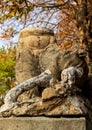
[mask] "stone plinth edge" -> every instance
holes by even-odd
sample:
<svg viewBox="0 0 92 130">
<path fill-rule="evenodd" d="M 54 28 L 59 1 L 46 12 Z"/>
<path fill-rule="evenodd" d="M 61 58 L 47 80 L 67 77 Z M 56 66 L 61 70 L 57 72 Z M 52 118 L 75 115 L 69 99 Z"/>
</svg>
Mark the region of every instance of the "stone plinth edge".
<svg viewBox="0 0 92 130">
<path fill-rule="evenodd" d="M 87 122 L 85 118 L 81 117 L 81 118 L 55 118 L 39 117 L 18 117 L 14 118 L 16 117 L 13 117 L 9 118 L 0 118 L 0 130 L 69 130 L 67 129 L 72 130 L 92 130 L 92 128 L 89 122 Z"/>
</svg>

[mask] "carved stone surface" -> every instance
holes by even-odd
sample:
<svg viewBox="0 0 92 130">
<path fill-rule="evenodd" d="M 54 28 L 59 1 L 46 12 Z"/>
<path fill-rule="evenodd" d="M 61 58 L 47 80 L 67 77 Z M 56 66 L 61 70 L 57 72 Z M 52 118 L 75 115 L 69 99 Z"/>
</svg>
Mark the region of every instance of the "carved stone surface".
<svg viewBox="0 0 92 130">
<path fill-rule="evenodd" d="M 16 77 L 18 81 L 20 84 L 15 87 L 8 92 L 4 100 L 4 104 L 0 109 L 0 116 L 2 117 L 19 116 L 40 116 L 42 115 L 54 117 L 53 116 L 59 117 L 68 115 L 69 116 L 89 116 L 89 109 L 90 105 L 89 101 L 85 98 L 82 92 L 86 81 L 88 77 L 88 69 L 87 65 L 85 61 L 85 57 L 76 51 L 77 52 L 62 52 L 60 48 L 55 44 L 55 39 L 52 31 L 51 30 L 43 29 L 37 29 L 27 28 L 21 31 L 18 46 L 17 54 L 16 73 Z M 22 83 L 20 82 L 25 81 Z"/>
<path fill-rule="evenodd" d="M 77 83 L 77 81 L 81 79 L 83 73 L 78 69 L 75 67 L 69 67 L 71 68 L 64 69 L 62 72 L 61 76 L 61 80 L 60 82 L 53 79 L 52 81 L 51 76 L 51 75 L 50 71 L 47 71 L 38 76 L 31 79 L 25 82 L 20 84 L 20 85 L 15 87 L 15 88 L 10 90 L 8 94 L 6 95 L 5 100 L 5 104 L 0 108 L 1 117 L 17 116 L 39 116 L 43 115 L 48 116 L 54 116 L 58 117 L 63 116 L 69 116 L 73 115 L 80 116 L 85 116 L 89 115 L 88 108 L 90 104 L 87 103 L 89 103 L 87 99 L 81 96 L 81 89 L 79 89 L 76 83 Z M 29 100 L 26 100 L 21 102 L 17 102 L 17 99 L 20 94 L 25 90 L 32 89 L 32 88 L 41 84 L 43 85 L 43 84 L 47 86 L 42 92 L 42 96 L 40 97 L 36 97 Z M 49 84 L 47 84 L 50 81 L 50 87 Z M 54 86 L 52 85 L 54 82 Z M 48 75 L 45 74 L 47 73 Z M 49 80 L 51 79 L 51 81 Z"/>
<path fill-rule="evenodd" d="M 50 71 L 48 70 L 46 70 L 46 71 L 42 73 L 36 77 L 34 77 L 18 85 L 10 90 L 6 95 L 4 99 L 4 105 L 1 106 L 0 110 L 1 114 L 4 110 L 5 111 L 12 109 L 17 106 L 18 103 L 17 100 L 19 96 L 19 95 L 28 90 L 30 90 L 36 87 L 37 86 L 45 87 L 49 85 L 49 81 L 52 77 L 52 75 Z"/>
<path fill-rule="evenodd" d="M 45 48 L 50 44 L 51 44 L 55 43 L 55 39 L 54 34 L 50 29 L 42 28 L 27 28 L 23 29 L 20 33 L 20 35 L 18 43 L 18 47 L 16 57 L 16 78 L 19 83 L 31 78 L 32 77 L 39 75 L 41 72 L 40 73 L 39 62 L 39 54 L 42 53 Z"/>
<path fill-rule="evenodd" d="M 38 75 L 44 71 L 48 69 L 52 72 L 53 76 L 59 80 L 60 80 L 61 71 L 66 68 L 71 67 L 69 66 L 74 66 L 78 68 L 83 69 L 83 77 L 84 81 L 86 76 L 87 78 L 88 72 L 88 68 L 83 57 L 82 58 L 80 53 L 79 52 L 79 56 L 77 52 L 62 52 L 60 48 L 56 45 L 55 40 L 55 38 L 53 33 L 51 30 L 44 28 L 26 28 L 21 31 L 20 34 L 18 45 L 16 60 L 16 78 L 19 83 L 20 83 L 30 78 Z"/>
<path fill-rule="evenodd" d="M 47 69 L 51 71 L 52 74 L 55 79 L 60 80 L 61 78 L 61 72 L 66 68 L 73 66 L 75 66 L 83 71 L 83 74 L 79 83 L 81 88 L 82 87 L 83 87 L 87 78 L 88 74 L 88 68 L 86 63 L 84 59 L 81 54 L 80 52 L 78 56 L 78 53 L 76 52 L 62 52 L 60 48 L 56 45 L 55 40 L 55 38 L 53 33 L 51 30 L 44 28 L 24 28 L 20 33 L 16 58 L 16 78 L 19 83 L 38 75 Z M 26 99 L 26 93 L 27 93 L 29 98 L 35 97 L 40 95 L 38 86 L 37 85 L 36 89 L 32 89 L 24 94 L 21 96 L 20 96 L 19 100 Z"/>
<path fill-rule="evenodd" d="M 16 118 L 0 118 L 0 130 L 69 130 L 67 129 L 72 130 L 92 130 L 92 127 L 89 122 L 88 124 L 87 121 L 85 118 L 82 117 L 80 118 L 63 118 L 65 117 L 59 118 L 55 118 L 39 117 L 20 117 Z"/>
</svg>

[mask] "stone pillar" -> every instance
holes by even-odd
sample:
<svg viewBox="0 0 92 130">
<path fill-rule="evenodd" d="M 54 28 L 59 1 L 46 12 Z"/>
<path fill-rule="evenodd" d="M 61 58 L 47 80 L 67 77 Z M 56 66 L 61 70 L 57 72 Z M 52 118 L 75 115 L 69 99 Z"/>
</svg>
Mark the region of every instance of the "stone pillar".
<svg viewBox="0 0 92 130">
<path fill-rule="evenodd" d="M 40 74 L 39 61 L 39 54 L 50 44 L 51 44 L 55 43 L 55 39 L 54 34 L 50 29 L 42 28 L 27 28 L 23 29 L 20 33 L 20 35 L 18 43 L 18 47 L 16 57 L 16 80 L 20 83 L 32 77 L 36 76 Z"/>
</svg>

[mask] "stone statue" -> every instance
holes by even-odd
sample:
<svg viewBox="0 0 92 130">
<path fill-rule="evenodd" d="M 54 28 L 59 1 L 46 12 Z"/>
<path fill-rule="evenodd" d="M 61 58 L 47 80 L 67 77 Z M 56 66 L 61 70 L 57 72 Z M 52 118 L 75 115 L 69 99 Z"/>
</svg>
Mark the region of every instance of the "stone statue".
<svg viewBox="0 0 92 130">
<path fill-rule="evenodd" d="M 53 75 L 54 78 L 58 80 L 62 79 L 61 78 L 61 71 L 65 69 L 72 66 L 76 66 L 78 68 L 82 69 L 83 73 L 80 85 L 82 88 L 83 84 L 85 84 L 88 74 L 88 69 L 87 65 L 85 61 L 85 57 L 84 57 L 83 53 L 73 52 L 62 52 L 60 48 L 57 46 L 53 31 L 52 33 L 52 30 L 44 28 L 25 28 L 20 32 L 20 36 L 19 38 L 17 51 L 16 58 L 16 79 L 18 83 L 24 82 L 24 81 L 40 74 L 46 70 L 50 70 Z M 20 102 L 23 98 L 26 99 L 33 97 L 42 95 L 38 92 L 42 91 L 41 89 L 36 86 L 35 88 L 27 92 L 24 93 L 25 97 L 23 96 L 20 97 Z"/>
<path fill-rule="evenodd" d="M 4 100 L 4 104 L 0 109 L 0 115 L 4 117 L 11 116 L 36 116 L 40 115 L 51 116 L 55 116 L 78 115 L 83 115 L 81 116 L 88 115 L 88 113 L 89 101 L 85 98 L 82 92 L 88 77 L 88 68 L 86 63 L 84 54 L 77 51 L 73 52 L 62 52 L 60 48 L 57 46 L 55 38 L 53 33 L 51 30 L 44 28 L 27 28 L 23 30 L 22 30 L 20 34 L 19 42 L 18 43 L 16 67 L 16 78 L 19 84 L 8 92 Z"/>
</svg>

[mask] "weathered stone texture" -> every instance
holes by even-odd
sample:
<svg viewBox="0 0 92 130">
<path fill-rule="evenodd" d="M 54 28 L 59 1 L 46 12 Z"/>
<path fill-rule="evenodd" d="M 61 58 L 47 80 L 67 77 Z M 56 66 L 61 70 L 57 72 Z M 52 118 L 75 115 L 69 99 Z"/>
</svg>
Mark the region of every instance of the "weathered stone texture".
<svg viewBox="0 0 92 130">
<path fill-rule="evenodd" d="M 88 77 L 88 69 L 87 65 L 85 61 L 85 57 L 80 54 L 82 53 L 68 51 L 66 52 L 62 52 L 55 42 L 55 38 L 53 33 L 51 30 L 44 28 L 26 28 L 21 31 L 20 34 L 18 45 L 17 53 L 16 60 L 17 58 L 16 65 L 16 78 L 17 80 L 20 84 L 14 88 L 11 89 L 6 96 L 4 100 L 4 105 L 0 108 L 1 116 L 5 117 L 13 115 L 18 116 L 26 116 L 26 115 L 30 116 L 39 115 L 51 116 L 72 115 L 87 115 L 88 111 L 86 106 L 89 104 L 83 101 L 86 99 L 81 96 L 82 87 L 84 87 L 83 82 L 85 85 L 85 81 Z M 52 77 L 56 80 L 56 84 L 54 81 L 49 81 Z M 44 76 L 46 76 L 48 80 L 44 79 Z M 45 73 L 47 69 L 49 73 Z M 81 76 L 77 73 L 81 72 Z M 63 76 L 61 76 L 61 71 L 63 74 Z M 26 81 L 24 83 L 20 83 L 24 81 Z M 41 79 L 38 77 L 41 76 Z M 66 79 L 65 77 L 67 77 L 67 81 Z M 27 81 L 24 80 L 29 80 Z"/>
<path fill-rule="evenodd" d="M 92 85 L 91 81 L 92 77 L 88 79 L 88 69 L 84 56 L 76 52 L 62 52 L 59 47 L 55 43 L 54 33 L 50 30 L 45 28 L 27 28 L 21 31 L 19 39 L 16 60 L 17 58 L 16 67 L 16 79 L 20 84 L 10 90 L 7 94 L 4 100 L 4 105 L 0 109 L 0 117 L 2 117 L 0 120 L 0 130 L 57 130 L 91 130 L 92 127 L 88 121 L 84 118 L 60 118 L 66 116 L 71 117 L 77 117 L 84 116 L 90 119 L 89 115 L 89 111 L 90 104 L 88 100 L 83 96 L 83 90 L 86 79 L 89 81 L 89 86 Z M 59 118 L 52 118 L 40 117 L 40 116 L 59 117 Z M 26 116 L 22 118 L 18 116 Z M 4 117 L 12 117 L 10 118 L 2 118 Z M 39 117 L 31 117 L 32 116 L 39 116 Z M 19 118 L 15 118 L 15 116 L 18 117 Z M 30 116 L 30 118 L 26 117 Z"/>
<path fill-rule="evenodd" d="M 2 117 L 17 116 L 39 116 L 43 115 L 48 116 L 59 116 L 57 117 L 63 116 L 67 116 L 65 115 L 72 116 L 77 115 L 77 116 L 81 115 L 82 116 L 86 116 L 89 114 L 88 109 L 89 108 L 88 101 L 87 99 L 82 97 L 81 93 L 81 89 L 78 88 L 77 83 L 80 79 L 83 73 L 78 69 L 75 67 L 70 67 L 68 68 L 63 70 L 61 76 L 61 80 L 60 82 L 56 80 L 52 79 L 52 75 L 50 71 L 48 70 L 35 77 L 28 80 L 22 83 L 9 91 L 6 96 L 4 100 L 4 104 L 5 103 L 0 109 L 1 115 Z M 43 86 L 43 90 L 40 97 L 30 98 L 26 100 L 26 98 L 25 97 L 22 101 L 18 102 L 18 98 L 24 91 L 29 90 L 36 87 L 37 86 Z"/>
<path fill-rule="evenodd" d="M 47 69 L 48 69 L 52 72 L 53 76 L 54 77 L 59 80 L 60 80 L 60 75 L 62 70 L 71 66 L 75 66 L 75 67 L 83 69 L 83 80 L 84 82 L 86 77 L 87 79 L 88 72 L 88 68 L 83 57 L 82 58 L 80 53 L 79 56 L 77 52 L 65 52 L 65 53 L 61 51 L 61 49 L 57 46 L 55 42 L 55 38 L 53 33 L 51 30 L 44 28 L 25 28 L 27 29 L 23 29 L 20 33 L 16 58 L 16 78 L 19 83 L 20 83 L 30 78 L 38 75 Z"/>
<path fill-rule="evenodd" d="M 90 129 L 89 129 L 89 125 L 86 124 L 86 119 L 84 118 L 55 118 L 39 117 L 29 117 L 31 118 L 25 117 L 19 117 L 17 118 L 1 118 L 0 121 L 0 130 L 69 130 L 67 129 L 71 130 L 92 130 L 91 128 L 92 128 L 91 126 Z"/>
<path fill-rule="evenodd" d="M 53 33 L 50 29 L 42 28 L 25 28 L 27 29 L 23 29 L 20 33 L 20 35 L 18 43 L 18 47 L 16 57 L 16 78 L 19 83 L 24 81 L 32 77 L 39 75 L 41 72 L 39 66 L 39 54 L 43 52 L 44 48 L 45 48 L 50 44 L 55 43 L 55 38 Z"/>
</svg>

